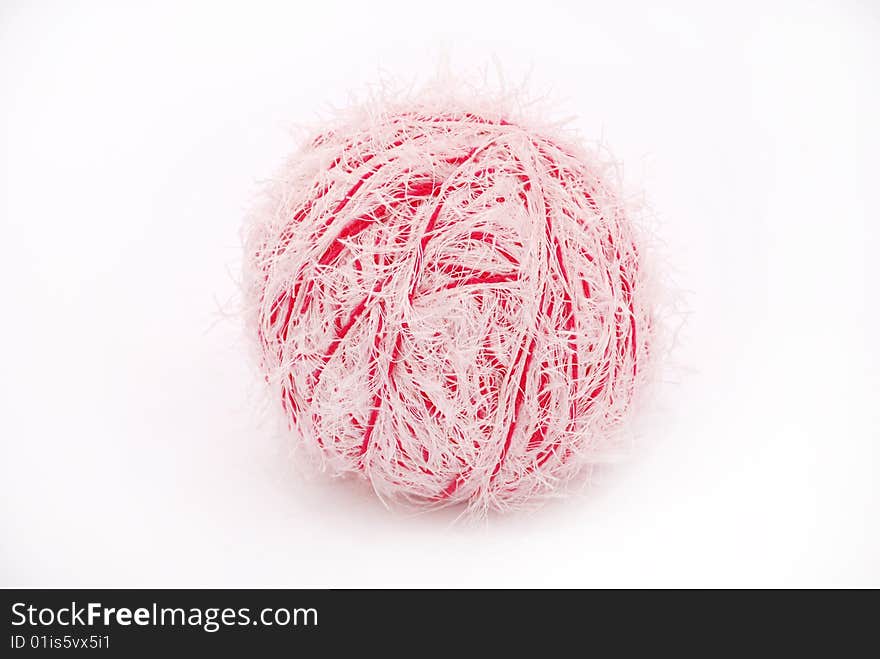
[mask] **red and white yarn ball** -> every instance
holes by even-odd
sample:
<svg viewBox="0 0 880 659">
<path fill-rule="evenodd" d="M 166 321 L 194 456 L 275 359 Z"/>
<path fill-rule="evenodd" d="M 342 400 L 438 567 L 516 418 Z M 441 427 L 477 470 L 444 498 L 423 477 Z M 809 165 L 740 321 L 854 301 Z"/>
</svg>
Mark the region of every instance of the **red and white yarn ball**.
<svg viewBox="0 0 880 659">
<path fill-rule="evenodd" d="M 430 504 L 466 503 L 471 510 L 507 509 L 549 492 L 603 458 L 641 385 L 651 349 L 652 318 L 638 236 L 610 179 L 611 168 L 594 154 L 499 113 L 415 103 L 359 111 L 329 127 L 299 151 L 269 190 L 267 203 L 251 216 L 247 229 L 245 287 L 264 375 L 298 442 L 314 449 L 333 473 L 354 473 L 366 478 L 380 497 Z"/>
</svg>

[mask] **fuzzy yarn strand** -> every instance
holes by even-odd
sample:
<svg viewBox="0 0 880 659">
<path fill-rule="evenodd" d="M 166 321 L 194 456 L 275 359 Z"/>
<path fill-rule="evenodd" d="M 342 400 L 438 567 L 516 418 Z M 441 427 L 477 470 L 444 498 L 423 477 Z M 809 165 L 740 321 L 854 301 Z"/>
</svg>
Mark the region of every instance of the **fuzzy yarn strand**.
<svg viewBox="0 0 880 659">
<path fill-rule="evenodd" d="M 652 306 L 645 279 L 640 238 L 610 174 L 610 165 L 577 143 L 499 111 L 447 102 L 412 101 L 355 111 L 320 132 L 298 151 L 267 191 L 265 201 L 250 217 L 246 229 L 245 292 L 262 372 L 295 440 L 317 455 L 332 473 L 363 476 L 380 497 L 431 505 L 466 504 L 471 510 L 506 510 L 553 492 L 597 461 L 615 438 L 643 383 L 652 350 Z"/>
</svg>

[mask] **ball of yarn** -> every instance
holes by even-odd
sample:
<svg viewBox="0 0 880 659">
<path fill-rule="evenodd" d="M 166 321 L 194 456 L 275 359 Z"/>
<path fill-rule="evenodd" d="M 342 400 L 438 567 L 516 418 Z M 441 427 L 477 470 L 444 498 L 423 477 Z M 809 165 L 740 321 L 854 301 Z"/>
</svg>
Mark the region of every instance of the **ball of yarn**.
<svg viewBox="0 0 880 659">
<path fill-rule="evenodd" d="M 263 374 L 297 442 L 317 453 L 333 473 L 362 475 L 381 497 L 428 504 L 466 503 L 472 510 L 507 509 L 554 490 L 599 460 L 614 438 L 641 385 L 651 346 L 651 309 L 646 290 L 640 244 L 607 164 L 587 149 L 496 111 L 473 112 L 460 106 L 413 102 L 353 112 L 316 135 L 296 154 L 268 190 L 266 203 L 249 218 L 246 241 L 246 294 Z"/>
</svg>

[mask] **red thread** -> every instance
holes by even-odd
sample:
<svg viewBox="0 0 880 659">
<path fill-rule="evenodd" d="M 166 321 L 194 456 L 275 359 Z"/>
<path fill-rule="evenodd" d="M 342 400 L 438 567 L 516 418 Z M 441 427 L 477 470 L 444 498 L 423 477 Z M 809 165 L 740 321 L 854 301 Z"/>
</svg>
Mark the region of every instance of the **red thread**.
<svg viewBox="0 0 880 659">
<path fill-rule="evenodd" d="M 577 470 L 594 433 L 608 430 L 626 410 L 648 349 L 648 310 L 640 294 L 640 254 L 627 221 L 590 162 L 555 141 L 536 136 L 522 140 L 523 130 L 510 122 L 472 113 L 411 111 L 384 117 L 381 137 L 342 126 L 325 131 L 309 144 L 322 171 L 307 170 L 287 180 L 304 180 L 303 193 L 278 195 L 289 220 L 272 231 L 259 231 L 251 250 L 260 312 L 258 331 L 268 382 L 280 382 L 280 403 L 292 426 L 312 437 L 339 470 L 363 472 L 375 486 L 428 502 L 462 501 L 500 507 L 503 501 L 521 501 Z M 271 373 L 287 368 L 279 379 Z"/>
</svg>

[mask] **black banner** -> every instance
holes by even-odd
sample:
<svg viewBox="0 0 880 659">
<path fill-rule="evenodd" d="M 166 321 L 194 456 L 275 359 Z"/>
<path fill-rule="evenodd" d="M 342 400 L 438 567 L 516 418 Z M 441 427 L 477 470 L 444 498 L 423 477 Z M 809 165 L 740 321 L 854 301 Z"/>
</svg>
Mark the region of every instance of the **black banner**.
<svg viewBox="0 0 880 659">
<path fill-rule="evenodd" d="M 294 655 L 307 651 L 326 657 L 357 651 L 369 656 L 419 656 L 439 653 L 470 656 L 479 648 L 493 656 L 505 649 L 519 655 L 527 651 L 543 656 L 579 656 L 601 650 L 619 652 L 653 649 L 679 650 L 691 646 L 714 654 L 716 649 L 791 649 L 793 641 L 808 640 L 815 651 L 824 640 L 837 656 L 845 646 L 858 647 L 857 639 L 876 625 L 876 604 L 851 611 L 846 607 L 817 604 L 813 595 L 735 593 L 630 591 L 282 590 L 3 590 L 7 634 L 2 655 L 10 657 L 50 653 L 56 656 L 68 653 L 125 656 L 219 652 L 234 656 Z M 835 633 L 835 622 L 846 625 L 842 633 Z"/>
</svg>

